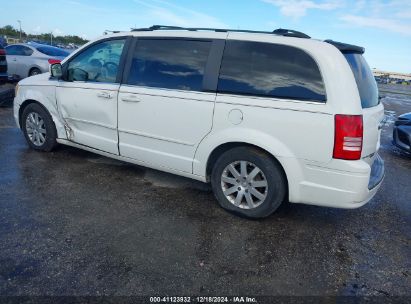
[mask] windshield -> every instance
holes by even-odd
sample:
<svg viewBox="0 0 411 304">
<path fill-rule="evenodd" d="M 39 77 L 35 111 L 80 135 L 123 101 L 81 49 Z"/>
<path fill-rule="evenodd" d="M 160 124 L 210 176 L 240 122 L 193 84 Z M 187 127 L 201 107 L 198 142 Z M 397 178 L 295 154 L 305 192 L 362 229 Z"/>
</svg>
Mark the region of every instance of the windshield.
<svg viewBox="0 0 411 304">
<path fill-rule="evenodd" d="M 374 77 L 370 68 L 362 55 L 357 53 L 345 53 L 344 55 L 348 62 L 355 77 L 361 100 L 362 108 L 368 108 L 373 107 L 379 104 L 378 91 L 377 85 Z"/>
<path fill-rule="evenodd" d="M 49 56 L 61 57 L 65 57 L 69 55 L 69 52 L 66 51 L 58 48 L 46 46 L 39 46 L 41 47 L 36 47 L 37 50 L 42 53 Z"/>
</svg>

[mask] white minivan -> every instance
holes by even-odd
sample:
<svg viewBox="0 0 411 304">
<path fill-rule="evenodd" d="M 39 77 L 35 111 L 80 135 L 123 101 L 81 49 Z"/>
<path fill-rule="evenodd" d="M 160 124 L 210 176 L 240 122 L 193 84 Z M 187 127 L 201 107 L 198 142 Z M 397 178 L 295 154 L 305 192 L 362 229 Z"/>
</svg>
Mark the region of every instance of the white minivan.
<svg viewBox="0 0 411 304">
<path fill-rule="evenodd" d="M 51 65 L 51 73 L 30 77 L 19 82 L 14 103 L 14 116 L 29 145 L 35 150 L 50 151 L 57 143 L 73 146 L 106 156 L 211 183 L 215 196 L 222 207 L 237 214 L 252 218 L 270 216 L 284 201 L 340 208 L 357 208 L 369 201 L 380 187 L 384 174 L 384 164 L 378 153 L 383 115 L 383 107 L 379 100 L 377 87 L 371 71 L 363 56 L 364 48 L 328 40 L 315 40 L 300 32 L 281 29 L 269 32 L 154 26 L 129 32 L 113 33 L 91 42 L 74 52 L 59 64 Z"/>
</svg>

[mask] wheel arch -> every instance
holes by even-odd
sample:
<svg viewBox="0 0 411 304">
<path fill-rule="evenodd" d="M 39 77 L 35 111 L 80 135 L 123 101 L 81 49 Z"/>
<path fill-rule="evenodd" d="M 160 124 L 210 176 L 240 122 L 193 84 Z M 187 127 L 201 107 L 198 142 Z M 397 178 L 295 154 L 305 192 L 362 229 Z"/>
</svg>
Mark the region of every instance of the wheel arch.
<svg viewBox="0 0 411 304">
<path fill-rule="evenodd" d="M 34 103 L 40 105 L 52 118 L 54 122 L 54 120 L 52 116 L 46 107 L 41 103 L 36 100 L 32 99 L 27 99 L 20 105 L 18 115 L 20 129 L 22 129 L 22 116 L 25 108 L 29 105 Z"/>
<path fill-rule="evenodd" d="M 51 117 L 55 125 L 58 136 L 58 138 L 67 138 L 66 133 L 64 126 L 64 121 L 61 116 L 58 109 L 56 98 L 56 90 L 55 86 L 38 86 L 26 85 L 24 79 L 20 85 L 18 95 L 15 99 L 15 113 L 19 115 L 15 118 L 17 119 L 21 129 L 21 118 L 25 107 L 32 103 L 39 104 Z"/>
<path fill-rule="evenodd" d="M 26 100 L 19 109 L 19 124 L 30 147 L 36 150 L 40 151 L 49 152 L 57 145 L 57 129 L 52 116 L 49 111 L 45 106 L 38 102 L 34 100 Z M 32 128 L 37 128 L 37 131 L 32 129 L 32 135 L 30 136 L 27 123 L 29 115 L 33 115 L 34 112 L 38 115 L 31 117 L 33 123 L 37 122 L 37 127 L 32 126 Z M 43 130 L 38 129 L 42 128 Z"/>
<path fill-rule="evenodd" d="M 287 196 L 290 202 L 299 197 L 300 189 L 300 184 L 304 177 L 303 164 L 288 146 L 279 139 L 260 130 L 245 128 L 238 128 L 226 128 L 217 132 L 209 134 L 206 138 L 204 138 L 197 148 L 193 163 L 193 174 L 200 176 L 207 182 L 210 181 L 210 174 L 212 166 L 219 155 L 231 148 L 241 146 L 247 146 L 256 148 L 269 155 L 272 159 L 278 163 L 284 174 L 287 184 Z"/>
<path fill-rule="evenodd" d="M 18 121 L 20 129 L 22 129 L 23 128 L 22 123 L 22 119 L 23 113 L 25 108 L 31 104 L 36 104 L 42 107 L 50 116 L 54 124 L 54 125 L 56 132 L 58 138 L 66 138 L 66 134 L 65 132 L 64 125 L 57 119 L 56 115 L 59 115 L 55 112 L 54 111 L 54 107 L 50 110 L 46 105 L 39 101 L 35 99 L 27 99 L 19 106 L 18 115 Z"/>
<path fill-rule="evenodd" d="M 217 132 L 213 132 L 204 138 L 197 148 L 194 159 L 193 168 L 193 173 L 202 176 L 207 176 L 209 165 L 209 161 L 214 159 L 219 152 L 223 152 L 230 148 L 243 145 L 248 146 L 252 146 L 264 151 L 281 164 L 285 172 L 287 172 L 286 168 L 283 164 L 282 158 L 294 158 L 296 157 L 289 147 L 279 139 L 263 131 L 249 128 L 232 127 L 230 128 L 225 128 Z"/>
<path fill-rule="evenodd" d="M 231 149 L 238 147 L 248 147 L 256 149 L 267 155 L 277 164 L 281 171 L 286 182 L 286 197 L 288 198 L 289 194 L 288 194 L 290 186 L 289 185 L 289 180 L 285 169 L 283 165 L 279 159 L 274 155 L 267 150 L 257 145 L 245 142 L 235 141 L 231 142 L 228 142 L 221 144 L 213 149 L 208 158 L 206 166 L 206 180 L 209 181 L 215 163 L 220 155 Z"/>
<path fill-rule="evenodd" d="M 26 77 L 29 77 L 32 70 L 37 69 L 41 72 L 39 73 L 43 73 L 43 72 L 40 66 L 36 65 L 31 66 L 29 69 L 28 69 Z"/>
</svg>

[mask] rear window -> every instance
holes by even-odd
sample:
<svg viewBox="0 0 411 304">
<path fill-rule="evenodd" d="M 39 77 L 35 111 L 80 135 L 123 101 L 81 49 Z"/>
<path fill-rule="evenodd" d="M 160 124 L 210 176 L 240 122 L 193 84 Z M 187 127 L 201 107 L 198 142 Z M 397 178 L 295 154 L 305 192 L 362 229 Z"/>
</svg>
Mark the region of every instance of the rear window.
<svg viewBox="0 0 411 304">
<path fill-rule="evenodd" d="M 269 43 L 241 41 L 227 41 L 222 62 L 218 84 L 218 92 L 223 93 L 229 93 L 298 100 L 302 100 L 326 102 L 326 94 L 321 74 L 317 65 L 313 58 L 302 50 L 294 47 Z"/>
<path fill-rule="evenodd" d="M 58 48 L 45 46 L 40 46 L 42 47 L 36 47 L 37 50 L 42 53 L 49 56 L 60 57 L 65 57 L 69 55 L 69 53 L 68 52 Z"/>
<path fill-rule="evenodd" d="M 376 82 L 371 70 L 368 65 L 366 61 L 362 55 L 357 53 L 345 53 L 344 55 L 348 62 L 354 75 L 356 81 L 360 96 L 361 100 L 362 108 L 368 108 L 376 106 L 379 104 L 378 94 L 378 90 Z"/>
</svg>

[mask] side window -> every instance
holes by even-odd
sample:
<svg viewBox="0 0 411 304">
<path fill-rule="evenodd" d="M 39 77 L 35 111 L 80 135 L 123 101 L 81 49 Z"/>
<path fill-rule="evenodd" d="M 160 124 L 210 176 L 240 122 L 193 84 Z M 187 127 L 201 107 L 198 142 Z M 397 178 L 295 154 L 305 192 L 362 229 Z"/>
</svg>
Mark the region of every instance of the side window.
<svg viewBox="0 0 411 304">
<path fill-rule="evenodd" d="M 311 56 L 300 49 L 288 46 L 268 43 L 237 41 L 227 41 L 220 71 L 218 86 L 218 92 L 225 93 L 243 94 L 302 100 L 318 101 L 325 102 L 326 96 L 323 81 L 318 66 Z"/>
<path fill-rule="evenodd" d="M 5 48 L 6 54 L 7 55 L 16 55 L 16 53 L 15 46 L 9 46 Z"/>
<path fill-rule="evenodd" d="M 119 66 L 122 51 L 125 43 L 125 39 L 116 39 L 118 40 L 105 41 L 92 46 L 88 48 L 75 57 L 68 63 L 67 72 L 68 73 L 67 78 L 68 81 L 81 81 L 100 82 L 115 83 Z"/>
<path fill-rule="evenodd" d="M 204 72 L 208 57 L 211 45 L 211 41 L 184 40 L 138 39 L 134 52 L 130 70 L 126 82 L 127 84 L 132 85 L 173 89 L 184 90 L 201 91 L 202 87 Z"/>
<path fill-rule="evenodd" d="M 7 47 L 6 48 L 6 54 L 9 55 L 21 55 L 19 54 L 19 50 L 18 46 L 14 45 L 12 45 Z"/>
<path fill-rule="evenodd" d="M 28 47 L 22 46 L 19 47 L 20 51 L 19 49 L 20 54 L 18 55 L 27 56 L 31 56 L 33 54 L 33 50 Z"/>
<path fill-rule="evenodd" d="M 34 51 L 29 48 L 24 46 L 18 45 L 11 45 L 13 46 L 8 46 L 6 49 L 6 54 L 9 55 L 27 56 L 31 56 L 33 52 Z"/>
</svg>

